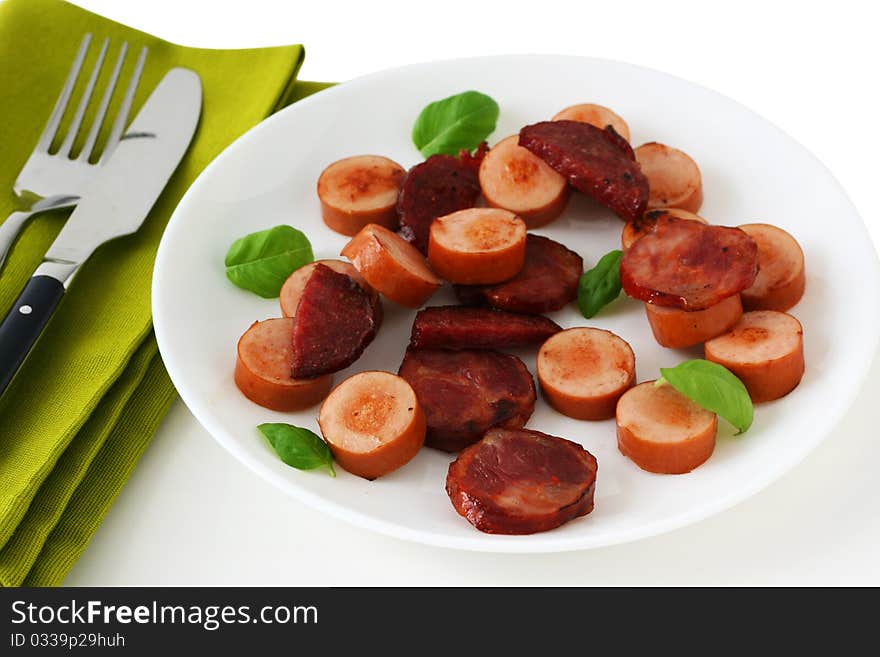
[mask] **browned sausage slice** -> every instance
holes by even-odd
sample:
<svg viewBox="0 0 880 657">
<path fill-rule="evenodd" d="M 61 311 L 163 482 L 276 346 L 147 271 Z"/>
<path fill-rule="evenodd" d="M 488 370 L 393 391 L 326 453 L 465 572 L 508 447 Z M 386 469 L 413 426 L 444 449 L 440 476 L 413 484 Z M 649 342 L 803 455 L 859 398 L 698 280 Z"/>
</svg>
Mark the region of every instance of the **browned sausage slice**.
<svg viewBox="0 0 880 657">
<path fill-rule="evenodd" d="M 487 153 L 479 169 L 479 179 L 484 198 L 491 206 L 508 210 L 522 218 L 530 229 L 545 225 L 558 217 L 566 207 L 569 196 L 569 187 L 566 179 L 530 151 L 518 145 L 518 135 L 513 135 L 502 140 Z"/>
<path fill-rule="evenodd" d="M 465 151 L 458 157 L 446 155 L 433 155 L 424 162 L 411 168 L 404 181 L 397 207 L 400 223 L 400 233 L 403 238 L 415 246 L 422 254 L 427 255 L 430 226 L 434 219 L 463 209 L 474 207 L 480 194 L 480 187 L 477 172 L 486 150 L 482 145 L 473 157 Z"/>
<path fill-rule="evenodd" d="M 427 445 L 446 451 L 457 451 L 477 441 L 487 429 L 497 426 L 512 428 L 524 426 L 534 409 L 536 394 L 533 379 L 522 361 L 515 356 L 487 350 L 468 350 L 456 351 L 428 349 L 409 349 L 399 369 L 399 375 L 413 387 L 427 417 Z"/>
<path fill-rule="evenodd" d="M 656 142 L 651 142 L 635 148 L 635 156 L 648 180 L 650 192 L 648 203 L 648 209 L 674 207 L 695 213 L 701 208 L 703 197 L 701 175 L 700 170 L 692 158 L 682 151 Z"/>
<path fill-rule="evenodd" d="M 553 121 L 568 120 L 588 123 L 603 130 L 606 126 L 611 125 L 618 134 L 629 142 L 630 132 L 628 125 L 620 116 L 610 109 L 601 105 L 589 103 L 572 105 L 562 110 L 552 117 Z"/>
<path fill-rule="evenodd" d="M 588 514 L 593 509 L 596 476 L 598 467 L 596 459 L 578 444 L 568 440 L 525 429 L 513 430 L 495 428 L 489 430 L 479 442 L 463 451 L 449 467 L 446 483 L 446 489 L 454 508 L 478 530 L 494 534 L 529 534 L 553 529 L 572 519 Z"/>
<path fill-rule="evenodd" d="M 453 283 L 466 284 L 492 284 L 510 279 L 522 269 L 526 246 L 526 226 L 522 219 L 510 211 L 496 208 L 470 208 L 434 219 L 430 229 L 428 260 L 433 270 L 441 277 Z"/>
<path fill-rule="evenodd" d="M 475 349 L 483 348 L 492 349 L 518 348 L 539 345 L 562 328 L 546 317 L 508 312 L 489 308 L 479 308 L 459 306 L 437 306 L 423 309 L 418 312 L 413 323 L 410 346 L 416 348 Z"/>
<path fill-rule="evenodd" d="M 561 244 L 542 236 L 527 234 L 525 261 L 520 272 L 510 280 L 495 285 L 481 286 L 456 286 L 455 291 L 459 300 L 466 305 L 485 305 L 504 310 L 523 313 L 540 314 L 561 309 L 576 298 L 578 283 L 583 271 L 583 261 L 581 257 Z"/>
<path fill-rule="evenodd" d="M 657 305 L 677 307 L 683 310 L 703 310 L 747 288 L 753 283 L 758 269 L 757 246 L 754 240 L 741 230 L 734 228 L 704 225 L 697 222 L 665 216 L 658 219 L 654 230 L 637 240 L 623 255 L 620 268 L 621 282 L 624 290 L 629 296 Z"/>
<path fill-rule="evenodd" d="M 653 231 L 658 220 L 662 217 L 674 217 L 680 219 L 692 220 L 704 224 L 708 223 L 704 218 L 690 212 L 676 208 L 666 208 L 664 209 L 650 210 L 646 212 L 640 217 L 626 223 L 622 231 L 621 238 L 622 248 L 625 250 L 631 247 L 633 243 L 645 234 Z"/>
<path fill-rule="evenodd" d="M 392 301 L 411 308 L 418 308 L 442 285 L 442 281 L 431 270 L 422 254 L 411 244 L 398 235 L 378 225 L 368 225 L 342 249 L 341 254 L 350 259 L 355 267 L 368 282 L 370 286 Z"/>
<path fill-rule="evenodd" d="M 788 233 L 782 229 L 772 225 L 756 223 L 743 225 L 739 227 L 756 241 L 758 248 L 759 272 L 752 286 L 742 292 L 743 305 L 748 310 L 773 310 L 785 312 L 798 303 L 805 290 L 805 278 L 804 255 L 798 242 Z"/>
<path fill-rule="evenodd" d="M 322 172 L 317 184 L 317 191 L 321 204 L 323 221 L 333 230 L 347 236 L 353 236 L 366 225 L 373 222 L 395 230 L 398 222 L 396 208 L 400 189 L 406 171 L 397 163 L 385 157 L 373 155 L 360 155 L 346 158 L 332 163 Z"/>
<path fill-rule="evenodd" d="M 338 273 L 347 275 L 353 279 L 379 303 L 378 296 L 353 265 L 346 261 L 331 259 L 324 259 L 307 264 L 294 271 L 287 279 L 282 287 L 279 299 L 282 315 L 286 317 L 294 317 L 305 286 L 316 265 L 321 264 L 326 266 Z"/>
<path fill-rule="evenodd" d="M 369 294 L 349 276 L 339 273 L 324 265 L 318 264 L 314 269 L 305 286 L 297 308 L 293 338 L 293 350 L 292 373 L 295 378 L 307 378 L 338 371 L 352 364 L 363 352 L 376 335 L 381 319 Z"/>
<path fill-rule="evenodd" d="M 237 351 L 238 356 L 234 376 L 235 384 L 247 398 L 263 407 L 282 412 L 301 410 L 317 404 L 330 390 L 333 380 L 332 374 L 310 379 L 293 379 L 291 375 L 293 333 L 295 320 L 288 318 L 274 318 L 253 324 L 239 341 Z"/>
<path fill-rule="evenodd" d="M 537 361 L 537 373 L 541 389 L 548 402 L 560 413 L 580 420 L 601 420 L 613 417 L 618 399 L 635 382 L 635 356 L 629 344 L 617 335 L 605 330 L 588 327 L 574 327 L 558 333 L 546 341 L 539 350 Z"/>
<path fill-rule="evenodd" d="M 741 379 L 754 402 L 765 402 L 785 396 L 799 384 L 804 372 L 803 330 L 799 321 L 790 315 L 775 311 L 751 311 L 743 314 L 740 320 L 730 332 L 707 342 L 705 346 L 706 359 L 723 365 Z"/>
<path fill-rule="evenodd" d="M 681 474 L 689 472 L 707 460 L 714 451 L 717 432 L 717 415 L 704 409 L 669 385 L 656 386 L 654 381 L 648 381 L 633 387 L 620 398 L 616 410 L 618 445 L 620 451 L 646 471 L 663 474 Z"/>
<path fill-rule="evenodd" d="M 697 311 L 684 311 L 677 308 L 664 307 L 653 304 L 645 304 L 646 314 L 654 336 L 659 345 L 670 348 L 684 348 L 696 345 L 727 332 L 737 323 L 743 311 L 739 293 L 735 294 L 706 309 Z"/>
<path fill-rule="evenodd" d="M 371 480 L 397 469 L 412 459 L 422 446 L 425 436 L 425 416 L 411 387 L 400 377 L 385 371 L 366 371 L 348 378 L 330 393 L 321 408 L 319 422 L 322 433 L 337 462 L 351 473 Z"/>
<path fill-rule="evenodd" d="M 592 197 L 626 221 L 640 217 L 647 208 L 649 193 L 648 181 L 641 169 L 628 142 L 615 132 L 613 128 L 600 129 L 590 124 L 573 121 L 548 121 L 526 126 L 520 132 L 519 144 L 532 152 L 569 180 L 576 189 Z"/>
</svg>

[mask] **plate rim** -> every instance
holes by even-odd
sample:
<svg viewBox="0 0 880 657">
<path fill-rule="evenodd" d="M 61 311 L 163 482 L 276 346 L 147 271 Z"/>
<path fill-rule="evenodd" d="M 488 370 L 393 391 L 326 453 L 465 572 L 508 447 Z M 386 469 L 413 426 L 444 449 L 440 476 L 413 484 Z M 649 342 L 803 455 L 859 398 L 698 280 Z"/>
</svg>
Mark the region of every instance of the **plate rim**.
<svg viewBox="0 0 880 657">
<path fill-rule="evenodd" d="M 849 400 L 834 413 L 823 414 L 816 420 L 819 427 L 811 439 L 801 443 L 801 448 L 780 458 L 779 467 L 697 507 L 604 538 L 576 535 L 536 544 L 532 542 L 517 542 L 517 537 L 496 536 L 501 540 L 486 541 L 486 535 L 452 537 L 411 528 L 370 515 L 321 496 L 303 487 L 294 487 L 274 469 L 248 455 L 243 446 L 225 436 L 221 427 L 216 426 L 198 400 L 175 384 L 175 388 L 192 415 L 213 438 L 238 461 L 264 480 L 315 510 L 324 512 L 358 527 L 401 539 L 437 547 L 487 553 L 511 553 L 534 554 L 576 551 L 623 544 L 671 532 L 721 513 L 755 495 L 793 470 L 824 441 L 858 397 L 858 391 L 866 379 L 880 342 L 880 333 L 875 333 L 868 352 L 851 378 L 845 395 Z M 175 364 L 165 359 L 170 346 L 161 305 L 160 271 L 169 249 L 169 229 L 189 205 L 201 180 L 211 175 L 215 167 L 223 166 L 254 133 L 269 129 L 295 108 L 334 96 L 354 86 L 369 84 L 371 80 L 418 68 L 492 60 L 574 60 L 634 69 L 686 83 L 725 100 L 766 123 L 820 166 L 857 218 L 862 235 L 873 248 L 871 285 L 874 292 L 880 292 L 880 260 L 860 213 L 832 171 L 810 150 L 773 122 L 738 101 L 699 83 L 653 68 L 612 59 L 562 54 L 503 54 L 454 58 L 414 63 L 381 70 L 340 83 L 286 107 L 253 126 L 224 148 L 197 177 L 180 200 L 166 226 L 157 251 L 151 287 L 153 322 L 159 351 L 172 382 L 177 379 Z M 873 320 L 880 323 L 880 305 L 873 304 Z"/>
</svg>

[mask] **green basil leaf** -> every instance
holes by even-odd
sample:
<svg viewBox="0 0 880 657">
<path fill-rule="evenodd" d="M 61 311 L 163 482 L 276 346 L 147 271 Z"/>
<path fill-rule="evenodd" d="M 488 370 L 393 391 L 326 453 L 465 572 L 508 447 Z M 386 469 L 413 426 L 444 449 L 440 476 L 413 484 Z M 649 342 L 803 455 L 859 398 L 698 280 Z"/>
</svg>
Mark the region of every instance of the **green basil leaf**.
<svg viewBox="0 0 880 657">
<path fill-rule="evenodd" d="M 303 470 L 310 470 L 324 466 L 328 466 L 331 476 L 336 476 L 333 464 L 333 458 L 328 446 L 320 437 L 310 430 L 283 423 L 264 423 L 257 427 L 267 439 L 283 462 L 295 468 Z"/>
<path fill-rule="evenodd" d="M 429 104 L 419 114 L 412 131 L 412 141 L 425 158 L 435 154 L 457 155 L 462 149 L 473 150 L 494 131 L 499 114 L 499 106 L 491 97 L 476 91 L 467 91 Z"/>
<path fill-rule="evenodd" d="M 579 282 L 577 299 L 579 307 L 584 317 L 589 319 L 596 315 L 603 307 L 617 298 L 621 291 L 621 283 L 619 271 L 622 255 L 622 250 L 613 250 L 601 258 L 595 267 L 582 275 Z"/>
<path fill-rule="evenodd" d="M 227 277 L 237 286 L 255 293 L 264 298 L 277 298 L 284 282 L 291 273 L 300 267 L 313 261 L 313 251 L 308 239 L 302 232 L 290 226 L 282 225 L 270 229 L 250 234 L 235 241 L 230 248 L 225 259 Z"/>
<path fill-rule="evenodd" d="M 667 382 L 684 395 L 706 409 L 714 412 L 729 422 L 738 429 L 737 435 L 743 433 L 751 426 L 753 419 L 753 404 L 742 381 L 722 365 L 702 359 L 695 359 L 683 362 L 673 368 L 661 368 L 662 377 L 657 383 Z"/>
</svg>

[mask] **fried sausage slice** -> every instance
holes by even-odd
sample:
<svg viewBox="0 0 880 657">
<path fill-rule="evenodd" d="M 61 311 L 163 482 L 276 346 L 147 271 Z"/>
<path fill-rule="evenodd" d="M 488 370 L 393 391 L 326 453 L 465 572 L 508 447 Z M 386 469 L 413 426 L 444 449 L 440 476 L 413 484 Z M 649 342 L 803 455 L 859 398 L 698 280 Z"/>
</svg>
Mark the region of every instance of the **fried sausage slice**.
<svg viewBox="0 0 880 657">
<path fill-rule="evenodd" d="M 525 255 L 527 229 L 524 221 L 512 212 L 495 208 L 470 208 L 434 219 L 430 229 L 428 260 L 433 270 L 441 277 L 453 283 L 466 284 L 494 284 L 510 279 L 522 269 Z"/>
<path fill-rule="evenodd" d="M 339 273 L 350 277 L 369 293 L 375 304 L 380 305 L 379 295 L 366 281 L 354 266 L 350 263 L 345 261 L 332 259 L 323 259 L 304 265 L 293 272 L 283 284 L 279 297 L 281 310 L 284 317 L 294 317 L 305 286 L 317 265 L 322 264 Z"/>
<path fill-rule="evenodd" d="M 628 457 L 643 470 L 660 474 L 683 474 L 689 472 L 707 460 L 714 451 L 717 431 L 717 415 L 701 407 L 669 385 L 656 386 L 654 381 L 648 381 L 633 387 L 620 398 L 616 411 L 618 446 L 621 453 Z"/>
<path fill-rule="evenodd" d="M 323 403 L 318 420 L 321 431 L 336 461 L 345 469 L 353 474 L 371 480 L 397 469 L 412 459 L 422 446 L 425 438 L 425 416 L 411 387 L 399 377 L 385 371 L 365 371 L 348 378 L 333 390 Z"/>
<path fill-rule="evenodd" d="M 493 309 L 458 306 L 437 306 L 424 309 L 418 312 L 413 323 L 410 346 L 416 348 L 475 349 L 498 349 L 526 347 L 542 344 L 549 337 L 562 330 L 558 324 L 545 317 L 515 313 Z"/>
<path fill-rule="evenodd" d="M 602 129 L 610 124 L 619 135 L 628 141 L 630 140 L 630 130 L 624 119 L 610 109 L 601 105 L 589 103 L 570 106 L 562 110 L 552 117 L 553 121 L 566 120 L 585 122 Z"/>
<path fill-rule="evenodd" d="M 759 272 L 752 286 L 742 292 L 743 305 L 748 310 L 767 310 L 786 311 L 798 303 L 805 291 L 805 282 L 804 253 L 795 238 L 781 228 L 768 224 L 755 223 L 738 226 L 755 240 L 758 246 Z"/>
<path fill-rule="evenodd" d="M 647 317 L 656 341 L 662 346 L 675 349 L 693 346 L 727 332 L 739 321 L 743 311 L 740 295 L 735 294 L 706 309 L 698 311 L 684 311 L 677 308 L 664 307 L 653 304 L 644 304 Z"/>
<path fill-rule="evenodd" d="M 361 155 L 346 158 L 332 163 L 322 172 L 317 184 L 317 192 L 320 200 L 323 220 L 332 230 L 351 237 L 370 223 L 380 224 L 390 229 L 396 229 L 398 221 L 396 209 L 400 188 L 406 171 L 397 163 L 385 157 L 374 155 Z"/>
<path fill-rule="evenodd" d="M 473 350 L 409 349 L 398 372 L 414 389 L 427 417 L 427 445 L 446 451 L 458 451 L 480 439 L 489 428 L 499 426 L 510 428 L 522 427 L 533 413 L 536 397 L 535 385 L 531 375 L 521 360 L 511 355 L 489 350 Z"/>
<path fill-rule="evenodd" d="M 543 344 L 539 351 L 537 361 L 537 374 L 540 386 L 545 398 L 557 411 L 575 419 L 586 420 L 601 420 L 613 417 L 618 399 L 632 386 L 635 380 L 635 355 L 629 344 L 611 331 L 590 327 L 574 327 L 558 333 Z"/>
<path fill-rule="evenodd" d="M 656 305 L 676 307 L 685 310 L 703 310 L 749 287 L 755 279 L 758 270 L 757 245 L 751 237 L 737 228 L 707 225 L 693 221 L 664 216 L 658 219 L 653 231 L 643 236 L 624 252 L 621 263 L 620 273 L 623 290 L 630 296 Z"/>
<path fill-rule="evenodd" d="M 588 123 L 562 120 L 543 122 L 527 126 L 520 131 L 519 144 L 532 152 L 569 180 L 575 188 L 593 198 L 626 221 L 632 220 L 642 215 L 647 207 L 649 195 L 648 180 L 642 172 L 630 144 L 610 126 L 603 130 Z"/>
<path fill-rule="evenodd" d="M 464 152 L 458 157 L 446 155 L 434 155 L 410 169 L 404 180 L 398 201 L 397 210 L 400 223 L 400 235 L 427 256 L 430 226 L 434 219 L 460 210 L 474 207 L 481 191 L 477 172 L 487 147 L 483 144 L 474 155 Z"/>
<path fill-rule="evenodd" d="M 292 341 L 295 319 L 285 317 L 256 322 L 240 338 L 237 349 L 238 358 L 234 372 L 234 381 L 242 393 L 250 400 L 266 408 L 282 412 L 303 410 L 320 402 L 329 393 L 333 380 L 332 374 L 306 379 L 295 379 L 291 378 Z"/>
<path fill-rule="evenodd" d="M 636 241 L 645 234 L 652 232 L 657 222 L 662 217 L 667 216 L 696 221 L 705 224 L 709 223 L 704 218 L 690 212 L 676 208 L 663 208 L 665 209 L 649 210 L 640 217 L 625 224 L 622 230 L 621 239 L 622 249 L 628 249 Z"/>
<path fill-rule="evenodd" d="M 413 308 L 418 308 L 442 285 L 442 281 L 431 271 L 426 260 L 418 250 L 399 235 L 377 225 L 371 224 L 362 229 L 341 251 L 341 255 L 347 257 L 372 288 L 396 303 Z"/>
<path fill-rule="evenodd" d="M 635 148 L 635 156 L 644 174 L 649 182 L 649 194 L 648 207 L 652 209 L 672 207 L 695 213 L 699 211 L 703 201 L 702 182 L 700 170 L 692 158 L 682 151 L 656 142 L 651 142 Z"/>
<path fill-rule="evenodd" d="M 770 401 L 783 397 L 797 387 L 804 373 L 805 367 L 802 326 L 798 320 L 787 313 L 767 310 L 746 312 L 730 332 L 708 341 L 704 345 L 706 359 L 721 364 L 740 378 L 755 403 Z"/>
<path fill-rule="evenodd" d="M 518 145 L 518 135 L 513 135 L 500 141 L 488 152 L 479 169 L 479 180 L 484 198 L 490 206 L 512 211 L 522 218 L 530 230 L 545 225 L 558 217 L 566 207 L 571 192 L 567 180 L 534 154 Z"/>
<path fill-rule="evenodd" d="M 460 302 L 466 305 L 486 305 L 499 309 L 523 313 L 540 314 L 561 309 L 576 298 L 578 282 L 583 272 L 583 261 L 581 257 L 561 244 L 543 236 L 528 234 L 526 241 L 526 252 L 524 265 L 518 274 L 511 279 L 500 284 L 483 286 L 455 286 L 455 292 Z"/>
<path fill-rule="evenodd" d="M 593 509 L 595 484 L 598 465 L 594 456 L 572 441 L 525 429 L 489 429 L 479 442 L 463 451 L 449 467 L 445 487 L 454 508 L 478 530 L 494 534 L 529 534 L 553 529 L 572 519 L 588 514 Z"/>
<path fill-rule="evenodd" d="M 293 335 L 292 372 L 294 378 L 306 378 L 337 371 L 353 364 L 376 335 L 381 318 L 373 299 L 353 278 L 335 271 L 325 265 L 317 264 L 305 286 L 297 308 Z"/>
</svg>

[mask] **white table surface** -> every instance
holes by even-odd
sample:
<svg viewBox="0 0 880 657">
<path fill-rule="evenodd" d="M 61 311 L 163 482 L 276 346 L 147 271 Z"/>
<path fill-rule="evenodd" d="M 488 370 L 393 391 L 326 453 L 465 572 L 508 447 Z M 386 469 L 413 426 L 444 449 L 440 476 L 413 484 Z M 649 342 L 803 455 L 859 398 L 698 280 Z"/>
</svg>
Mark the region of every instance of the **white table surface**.
<svg viewBox="0 0 880 657">
<path fill-rule="evenodd" d="M 358 529 L 321 514 L 280 493 L 232 459 L 177 402 L 87 550 L 65 581 L 70 585 L 607 585 L 739 585 L 880 584 L 880 490 L 875 477 L 880 457 L 880 358 L 874 358 L 870 376 L 846 418 L 817 450 L 778 482 L 732 509 L 690 527 L 633 543 L 588 551 L 547 555 L 496 555 L 458 552 L 403 542 Z M 880 241 L 880 204 L 877 191 L 880 113 L 875 70 L 880 48 L 864 3 L 837 1 L 832 10 L 803 8 L 801 3 L 741 2 L 725 16 L 714 3 L 632 0 L 624 5 L 604 3 L 554 3 L 554 11 L 544 12 L 540 3 L 485 3 L 445 0 L 428 14 L 415 2 L 327 2 L 168 0 L 76 0 L 79 5 L 180 43 L 212 47 L 246 47 L 303 41 L 308 51 L 302 79 L 342 80 L 398 64 L 449 57 L 516 52 L 559 52 L 619 59 L 658 68 L 715 88 L 758 111 L 811 149 L 835 173 L 862 213 L 876 246 Z"/>
</svg>

